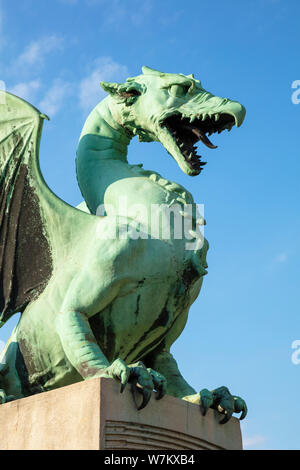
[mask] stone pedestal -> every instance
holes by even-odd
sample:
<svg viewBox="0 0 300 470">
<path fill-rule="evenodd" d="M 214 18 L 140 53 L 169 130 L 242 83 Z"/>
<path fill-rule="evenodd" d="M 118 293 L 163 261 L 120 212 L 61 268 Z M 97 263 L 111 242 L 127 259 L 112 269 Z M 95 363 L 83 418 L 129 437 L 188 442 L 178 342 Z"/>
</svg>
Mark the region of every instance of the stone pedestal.
<svg viewBox="0 0 300 470">
<path fill-rule="evenodd" d="M 210 409 L 206 417 L 202 417 L 198 406 L 169 396 L 157 401 L 154 394 L 146 408 L 137 412 L 135 400 L 140 401 L 139 393 L 134 397 L 128 384 L 123 394 L 119 394 L 120 386 L 115 380 L 98 378 L 8 403 L 0 406 L 0 450 L 20 449 L 27 450 L 123 450 L 141 449 L 150 450 L 170 450 L 242 449 L 242 442 L 239 421 L 234 418 L 224 425 L 220 425 L 218 413 Z"/>
</svg>

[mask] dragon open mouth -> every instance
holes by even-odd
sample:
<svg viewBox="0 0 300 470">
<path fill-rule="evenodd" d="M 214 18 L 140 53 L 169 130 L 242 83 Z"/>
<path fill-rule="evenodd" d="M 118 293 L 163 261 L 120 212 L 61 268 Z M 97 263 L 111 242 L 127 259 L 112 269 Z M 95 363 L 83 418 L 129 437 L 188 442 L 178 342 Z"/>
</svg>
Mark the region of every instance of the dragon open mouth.
<svg viewBox="0 0 300 470">
<path fill-rule="evenodd" d="M 190 169 L 196 172 L 200 173 L 206 162 L 201 161 L 201 156 L 197 155 L 197 149 L 195 145 L 199 140 L 211 149 L 217 148 L 209 139 L 206 134 L 210 135 L 214 133 L 220 133 L 226 129 L 231 130 L 235 123 L 235 119 L 232 115 L 225 113 L 220 114 L 206 115 L 188 118 L 178 114 L 173 115 L 166 118 L 163 123 L 175 141 L 178 148 Z"/>
</svg>

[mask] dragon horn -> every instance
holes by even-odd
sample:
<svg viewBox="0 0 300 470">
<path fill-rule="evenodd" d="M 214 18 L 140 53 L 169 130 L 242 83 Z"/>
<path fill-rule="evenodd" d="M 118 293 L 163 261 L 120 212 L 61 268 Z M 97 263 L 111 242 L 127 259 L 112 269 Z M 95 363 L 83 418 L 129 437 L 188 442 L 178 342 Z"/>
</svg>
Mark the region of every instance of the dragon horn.
<svg viewBox="0 0 300 470">
<path fill-rule="evenodd" d="M 166 75 L 162 72 L 158 71 L 146 66 L 142 66 L 142 70 L 143 74 L 147 75 L 152 74 L 150 75 L 155 75 L 159 76 Z"/>
</svg>

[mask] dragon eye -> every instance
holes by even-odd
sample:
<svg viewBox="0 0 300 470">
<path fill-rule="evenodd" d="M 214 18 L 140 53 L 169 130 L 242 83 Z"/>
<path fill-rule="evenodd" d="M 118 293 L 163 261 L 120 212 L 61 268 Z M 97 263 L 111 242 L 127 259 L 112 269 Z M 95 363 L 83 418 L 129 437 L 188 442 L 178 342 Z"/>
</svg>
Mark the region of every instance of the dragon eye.
<svg viewBox="0 0 300 470">
<path fill-rule="evenodd" d="M 189 85 L 181 85 L 175 84 L 177 85 L 171 85 L 169 88 L 169 92 L 172 96 L 177 97 L 182 97 L 186 95 L 187 94 L 190 87 Z"/>
</svg>

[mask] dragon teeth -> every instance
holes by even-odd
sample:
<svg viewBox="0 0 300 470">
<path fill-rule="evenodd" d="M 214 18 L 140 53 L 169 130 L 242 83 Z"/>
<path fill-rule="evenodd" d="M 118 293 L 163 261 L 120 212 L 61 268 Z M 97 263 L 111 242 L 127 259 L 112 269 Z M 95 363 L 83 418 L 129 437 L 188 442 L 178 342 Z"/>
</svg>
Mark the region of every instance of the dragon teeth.
<svg viewBox="0 0 300 470">
<path fill-rule="evenodd" d="M 218 121 L 220 116 L 220 114 L 215 114 L 214 117 L 215 117 L 215 121 Z"/>
</svg>

